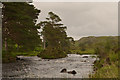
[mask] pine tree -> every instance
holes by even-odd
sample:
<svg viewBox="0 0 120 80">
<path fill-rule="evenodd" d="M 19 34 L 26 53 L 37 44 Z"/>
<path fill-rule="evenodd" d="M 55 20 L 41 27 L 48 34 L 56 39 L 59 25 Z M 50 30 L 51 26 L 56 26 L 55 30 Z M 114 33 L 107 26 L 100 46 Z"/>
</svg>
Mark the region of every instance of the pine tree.
<svg viewBox="0 0 120 80">
<path fill-rule="evenodd" d="M 49 52 L 50 53 L 45 55 L 54 54 L 54 57 L 57 53 L 58 55 L 63 54 L 61 53 L 67 54 L 64 52 L 68 51 L 69 45 L 70 47 L 70 43 L 71 39 L 73 42 L 73 38 L 69 37 L 67 37 L 67 35 L 65 31 L 66 31 L 67 27 L 62 24 L 61 21 L 62 21 L 59 16 L 58 16 L 54 13 L 53 12 L 49 12 L 48 14 L 49 16 L 46 21 L 43 21 L 38 24 L 41 28 L 42 26 L 42 31 L 43 29 L 42 33 L 43 37 L 44 49 L 46 46 L 46 50 L 49 51 Z M 43 55 L 45 53 L 44 51 Z M 46 45 L 47 42 L 47 47 Z M 60 54 L 58 54 L 59 52 Z"/>
<path fill-rule="evenodd" d="M 19 48 L 19 49 L 24 50 L 32 50 L 37 46 L 38 46 L 39 43 L 40 45 L 40 36 L 37 34 L 39 33 L 37 29 L 39 29 L 39 27 L 35 25 L 36 23 L 36 19 L 37 19 L 40 12 L 40 10 L 38 10 L 32 5 L 28 3 L 24 2 L 10 2 L 12 3 L 5 2 L 7 3 L 3 3 L 2 16 L 3 14 L 2 23 L 3 27 L 2 28 L 3 37 L 2 38 L 3 43 L 3 47 L 5 47 L 5 51 L 11 50 L 12 47 L 17 44 Z"/>
</svg>

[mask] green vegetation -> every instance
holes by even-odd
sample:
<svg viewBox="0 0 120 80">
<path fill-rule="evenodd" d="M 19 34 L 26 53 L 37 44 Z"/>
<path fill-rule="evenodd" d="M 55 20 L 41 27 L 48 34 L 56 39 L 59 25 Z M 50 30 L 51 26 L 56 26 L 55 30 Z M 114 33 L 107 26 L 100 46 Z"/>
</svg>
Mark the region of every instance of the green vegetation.
<svg viewBox="0 0 120 80">
<path fill-rule="evenodd" d="M 41 42 L 40 35 L 37 34 L 39 33 L 37 29 L 39 29 L 40 28 L 36 25 L 36 19 L 37 19 L 40 12 L 40 10 L 37 10 L 34 6 L 29 4 L 30 3 L 23 2 L 19 3 L 15 2 L 8 3 L 7 2 L 3 3 L 2 13 L 3 17 L 2 22 L 2 35 L 3 33 L 2 39 L 3 43 L 2 41 L 2 56 L 3 62 L 12 62 L 16 60 L 16 55 L 32 55 L 35 53 L 29 54 L 29 52 L 34 52 L 36 48 L 41 46 Z"/>
<path fill-rule="evenodd" d="M 97 70 L 94 75 L 93 75 L 89 77 L 96 78 L 118 78 L 118 69 L 116 65 L 112 64 L 113 65 L 107 65 Z"/>
<path fill-rule="evenodd" d="M 90 75 L 90 78 L 118 78 L 118 55 L 119 51 L 118 46 L 118 36 L 102 36 L 98 37 L 92 36 L 88 36 L 90 37 L 84 37 L 79 40 L 75 41 L 75 43 L 71 45 L 71 53 L 78 54 L 95 54 L 99 56 L 99 60 L 95 61 L 94 63 L 94 67 L 95 73 Z"/>
<path fill-rule="evenodd" d="M 99 78 L 97 77 L 101 78 L 105 78 L 103 77 L 110 78 L 118 78 L 118 51 L 119 53 L 118 46 L 118 41 L 116 38 L 116 42 L 114 38 L 115 38 L 117 37 L 113 37 L 113 39 L 109 39 L 109 41 L 107 38 L 106 43 L 105 42 L 103 46 L 101 42 L 101 46 L 99 42 L 99 45 L 95 48 L 96 54 L 98 54 L 100 57 L 99 56 L 100 60 L 101 61 L 96 62 L 95 65 L 96 71 L 94 75 L 93 74 L 93 78 Z"/>
<path fill-rule="evenodd" d="M 61 51 L 55 48 L 51 49 L 47 49 L 38 54 L 38 56 L 44 59 L 53 59 L 66 57 L 68 55 L 63 51 L 61 49 Z"/>
<path fill-rule="evenodd" d="M 61 19 L 59 16 L 52 12 L 49 12 L 46 21 L 42 21 L 38 24 L 36 24 L 36 19 L 37 19 L 40 12 L 40 10 L 37 10 L 33 5 L 26 2 L 16 3 L 15 2 L 9 3 L 5 2 L 7 3 L 3 3 L 2 16 L 3 14 L 2 25 L 3 25 L 2 30 L 2 56 L 3 62 L 12 62 L 16 61 L 16 56 L 20 55 L 29 56 L 36 56 L 36 55 L 42 58 L 53 59 L 66 57 L 68 53 L 69 54 L 95 54 L 99 55 L 99 60 L 94 63 L 95 64 L 94 67 L 95 73 L 90 75 L 90 77 L 95 78 L 117 78 L 118 76 L 118 55 L 120 55 L 120 52 L 118 48 L 118 37 L 116 36 L 111 36 L 93 37 L 95 36 L 84 37 L 77 41 L 74 41 L 72 37 L 68 37 L 66 31 L 67 27 L 62 24 Z M 40 32 L 37 30 L 39 29 L 43 30 Z M 41 36 L 42 38 L 42 39 L 40 38 Z"/>
<path fill-rule="evenodd" d="M 88 49 L 84 51 L 79 49 L 75 49 L 77 50 L 70 50 L 72 51 L 68 54 L 72 53 L 70 54 L 81 54 L 79 55 L 86 54 L 95 54 L 95 53 L 94 49 Z"/>
<path fill-rule="evenodd" d="M 44 51 L 37 55 L 40 57 L 45 58 L 55 59 L 53 58 L 60 58 L 65 57 L 67 56 L 67 52 L 69 52 L 70 43 L 74 40 L 70 37 L 67 37 L 67 35 L 65 31 L 67 27 L 62 24 L 61 21 L 60 17 L 55 14 L 56 13 L 50 12 L 48 13 L 49 17 L 45 19 L 47 20 L 46 21 L 42 21 L 38 24 L 41 28 L 42 26 L 43 31 L 42 32 L 44 47 Z"/>
<path fill-rule="evenodd" d="M 2 39 L 3 43 L 2 52 L 3 62 L 12 62 L 16 61 L 16 56 L 22 55 L 25 56 L 36 56 L 36 55 L 42 58 L 47 58 L 51 59 L 58 58 L 66 57 L 69 50 L 70 44 L 72 43 L 73 39 L 72 37 L 67 37 L 66 30 L 68 28 L 61 23 L 60 24 L 61 20 L 60 17 L 55 14 L 56 13 L 50 12 L 48 13 L 50 17 L 46 18 L 46 21 L 42 21 L 38 24 L 36 24 L 37 19 L 40 12 L 40 10 L 37 10 L 33 5 L 26 2 L 21 2 L 17 3 L 15 2 L 9 3 L 5 2 L 4 4 L 3 2 L 3 8 L 2 12 L 3 18 L 2 22 L 3 24 L 3 29 L 2 31 L 3 35 Z M 37 30 L 39 29 L 43 30 L 40 32 Z M 42 37 L 43 39 L 43 40 L 39 38 Z"/>
<path fill-rule="evenodd" d="M 76 42 L 75 46 L 82 51 L 86 51 L 90 49 L 91 50 L 95 50 L 92 53 L 99 55 L 99 60 L 95 61 L 94 66 L 95 73 L 90 75 L 91 78 L 118 78 L 118 55 L 119 51 L 118 46 L 118 37 L 116 36 L 107 36 L 99 37 L 89 36 L 91 37 L 86 37 L 79 39 L 81 40 L 76 41 Z"/>
<path fill-rule="evenodd" d="M 82 51 L 84 51 L 90 49 L 94 49 L 95 51 L 95 48 L 99 45 L 104 46 L 106 43 L 107 40 L 110 44 L 110 41 L 115 43 L 112 43 L 112 48 L 114 44 L 115 45 L 117 46 L 118 42 L 118 37 L 116 36 L 103 36 L 99 37 L 91 36 L 88 37 L 84 37 L 79 40 L 75 41 L 75 43 L 72 47 L 72 49 L 78 49 Z"/>
<path fill-rule="evenodd" d="M 16 56 L 37 56 L 40 52 L 41 51 L 42 53 L 43 49 L 41 48 L 38 49 L 40 50 L 29 51 L 27 52 L 23 51 L 25 52 L 18 51 L 20 52 L 14 51 L 9 52 L 11 53 L 5 52 L 3 52 L 2 59 L 3 64 L 4 63 L 15 62 L 16 60 Z"/>
</svg>

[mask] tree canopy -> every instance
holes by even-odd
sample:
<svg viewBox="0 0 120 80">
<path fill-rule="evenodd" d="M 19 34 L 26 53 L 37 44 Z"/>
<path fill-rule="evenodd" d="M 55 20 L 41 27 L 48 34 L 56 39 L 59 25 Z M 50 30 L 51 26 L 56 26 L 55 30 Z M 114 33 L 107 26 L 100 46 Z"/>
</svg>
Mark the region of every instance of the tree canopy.
<svg viewBox="0 0 120 80">
<path fill-rule="evenodd" d="M 48 13 L 49 17 L 45 19 L 47 20 L 45 21 L 41 21 L 38 25 L 44 30 L 40 33 L 42 33 L 44 45 L 44 48 L 46 48 L 46 50 L 51 51 L 53 50 L 52 54 L 53 53 L 60 53 L 58 52 L 56 51 L 62 51 L 60 52 L 61 54 L 67 51 L 68 51 L 68 49 L 70 45 L 70 41 L 72 40 L 73 42 L 73 38 L 69 37 L 67 37 L 67 35 L 65 31 L 67 28 L 68 27 L 64 26 L 65 25 L 60 22 L 63 20 L 61 20 L 59 16 L 58 16 L 54 13 L 52 12 L 50 12 Z"/>
<path fill-rule="evenodd" d="M 18 45 L 18 47 L 22 49 L 23 47 L 25 51 L 26 50 L 34 49 L 35 47 L 36 45 L 37 47 L 40 42 L 40 36 L 37 34 L 40 33 L 36 30 L 40 28 L 35 25 L 36 23 L 36 19 L 37 19 L 40 12 L 40 10 L 37 10 L 34 6 L 29 4 L 30 3 L 22 2 L 13 2 L 9 3 L 5 2 L 7 3 L 3 3 L 2 16 L 3 14 L 2 22 L 3 26 L 2 30 L 3 36 L 3 46 L 5 46 L 5 50 L 6 50 L 10 49 L 13 45 L 14 44 Z"/>
</svg>

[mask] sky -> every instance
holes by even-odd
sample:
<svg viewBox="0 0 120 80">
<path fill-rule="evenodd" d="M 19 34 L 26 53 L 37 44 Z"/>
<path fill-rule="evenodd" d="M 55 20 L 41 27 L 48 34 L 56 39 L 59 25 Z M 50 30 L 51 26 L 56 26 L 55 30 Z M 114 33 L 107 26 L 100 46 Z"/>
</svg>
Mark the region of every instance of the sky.
<svg viewBox="0 0 120 80">
<path fill-rule="evenodd" d="M 73 37 L 76 40 L 80 39 L 81 37 L 94 36 L 117 36 L 118 34 L 118 3 L 116 2 L 33 2 L 34 6 L 38 9 L 42 11 L 41 12 L 39 15 L 38 22 L 43 21 L 44 21 L 47 16 L 48 18 L 48 12 L 52 11 L 53 12 L 59 16 L 62 20 L 62 23 L 67 26 L 67 31 L 66 31 L 69 37 Z"/>
</svg>

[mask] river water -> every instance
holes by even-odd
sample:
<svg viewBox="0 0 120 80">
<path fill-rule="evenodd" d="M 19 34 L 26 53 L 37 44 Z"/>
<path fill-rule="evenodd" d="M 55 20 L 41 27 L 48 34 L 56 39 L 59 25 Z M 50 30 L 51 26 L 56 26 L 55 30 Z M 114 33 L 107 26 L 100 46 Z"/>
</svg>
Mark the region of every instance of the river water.
<svg viewBox="0 0 120 80">
<path fill-rule="evenodd" d="M 94 55 L 84 55 L 72 54 L 68 54 L 68 57 L 64 58 L 56 59 L 42 59 L 36 56 L 32 57 L 18 56 L 23 60 L 18 60 L 17 62 L 13 63 L 2 64 L 2 76 L 6 78 L 6 77 L 21 78 L 88 78 L 91 73 L 93 72 L 93 63 L 96 59 L 95 57 L 91 57 Z M 69 71 L 75 70 L 77 73 L 76 75 L 65 73 L 60 73 L 60 71 L 64 68 L 65 68 Z M 89 57 L 84 57 L 87 56 Z"/>
</svg>

